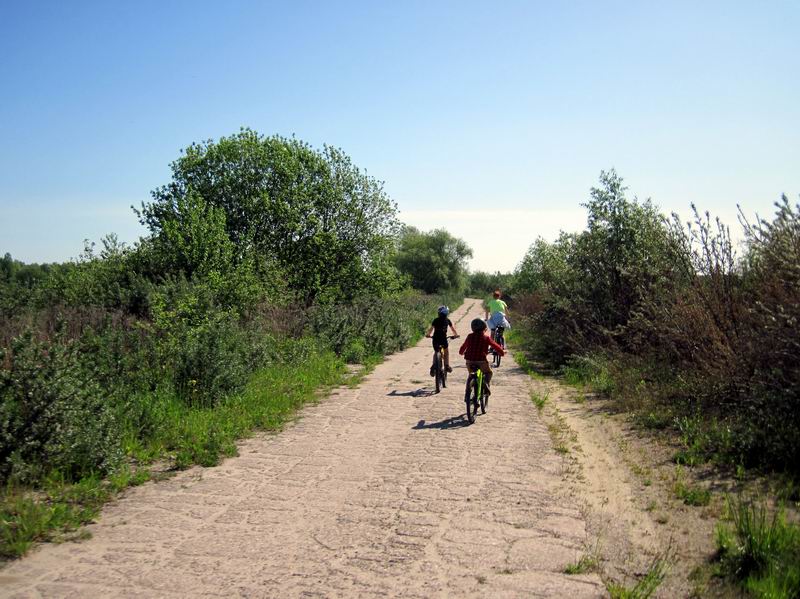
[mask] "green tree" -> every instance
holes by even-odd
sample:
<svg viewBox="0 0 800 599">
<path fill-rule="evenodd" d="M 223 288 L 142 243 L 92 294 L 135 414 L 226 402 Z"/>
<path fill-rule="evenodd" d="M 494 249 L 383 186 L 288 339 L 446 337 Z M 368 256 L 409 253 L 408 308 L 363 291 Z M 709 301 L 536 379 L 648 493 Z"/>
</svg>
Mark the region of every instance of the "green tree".
<svg viewBox="0 0 800 599">
<path fill-rule="evenodd" d="M 563 283 L 568 277 L 568 267 L 567 260 L 571 246 L 575 239 L 575 235 L 562 232 L 558 240 L 552 244 L 539 237 L 530 247 L 515 271 L 513 285 L 516 292 L 529 293 L 551 291 L 558 285 Z"/>
<path fill-rule="evenodd" d="M 285 274 L 289 286 L 297 291 L 308 304 L 319 298 L 335 300 L 346 299 L 363 292 L 384 293 L 398 288 L 398 278 L 387 257 L 397 232 L 396 206 L 383 190 L 382 184 L 359 169 L 342 150 L 328 146 L 319 151 L 300 141 L 276 136 L 264 137 L 249 129 L 244 129 L 235 135 L 192 145 L 172 165 L 172 182 L 152 192 L 152 202 L 143 204 L 138 212 L 141 221 L 156 235 L 165 234 L 165 227 L 193 227 L 180 207 L 193 193 L 214 209 L 223 212 L 226 231 L 235 248 L 234 260 L 243 260 L 252 254 L 275 259 Z"/>
<path fill-rule="evenodd" d="M 465 289 L 467 271 L 466 262 L 473 254 L 466 242 L 453 236 L 444 229 L 437 229 L 426 234 L 413 227 L 406 227 L 401 235 L 396 260 L 397 268 L 409 277 L 412 286 L 428 293 L 438 293 L 446 290 L 461 291 Z"/>
<path fill-rule="evenodd" d="M 507 296 L 508 288 L 514 278 L 512 274 L 496 272 L 492 273 L 481 271 L 477 271 L 469 274 L 468 288 L 467 293 L 472 297 L 483 297 L 491 293 L 496 289 L 502 289 Z"/>
</svg>

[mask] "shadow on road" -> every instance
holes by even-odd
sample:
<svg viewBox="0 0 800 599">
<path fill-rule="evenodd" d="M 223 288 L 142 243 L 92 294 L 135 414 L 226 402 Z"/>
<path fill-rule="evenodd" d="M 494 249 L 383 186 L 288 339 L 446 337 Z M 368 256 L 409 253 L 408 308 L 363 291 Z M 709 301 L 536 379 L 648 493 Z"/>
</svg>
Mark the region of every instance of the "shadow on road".
<svg viewBox="0 0 800 599">
<path fill-rule="evenodd" d="M 399 392 L 397 390 L 393 390 L 386 396 L 401 397 L 417 397 L 430 396 L 436 393 L 432 390 L 424 388 L 419 388 L 413 391 Z"/>
<path fill-rule="evenodd" d="M 456 417 L 452 417 L 441 421 L 428 423 L 424 420 L 420 420 L 411 430 L 437 429 L 448 429 L 469 426 L 469 423 L 464 414 Z"/>
</svg>

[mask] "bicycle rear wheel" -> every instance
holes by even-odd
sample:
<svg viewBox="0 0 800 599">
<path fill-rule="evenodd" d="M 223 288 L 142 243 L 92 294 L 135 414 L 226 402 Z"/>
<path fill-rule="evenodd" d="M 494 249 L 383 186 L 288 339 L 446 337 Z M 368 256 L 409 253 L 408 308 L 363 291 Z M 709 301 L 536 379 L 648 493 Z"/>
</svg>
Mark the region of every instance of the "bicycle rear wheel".
<svg viewBox="0 0 800 599">
<path fill-rule="evenodd" d="M 442 377 L 441 384 L 442 388 L 446 388 L 447 376 L 447 371 L 444 364 L 444 360 L 443 355 L 440 354 L 441 360 L 440 358 Z"/>
<path fill-rule="evenodd" d="M 493 332 L 493 340 L 499 345 L 505 349 L 503 333 L 500 326 Z M 493 350 L 493 366 L 498 367 L 500 366 L 502 356 L 498 352 Z"/>
<path fill-rule="evenodd" d="M 475 375 L 471 374 L 467 380 L 465 392 L 466 415 L 469 423 L 472 424 L 475 422 L 475 413 L 473 413 L 472 407 L 474 402 L 474 398 L 477 388 Z"/>
<path fill-rule="evenodd" d="M 435 371 L 434 375 L 435 381 L 435 392 L 438 393 L 440 392 L 441 380 L 441 370 L 442 372 L 441 364 L 441 360 L 440 356 L 437 351 L 434 356 L 434 367 Z"/>
<path fill-rule="evenodd" d="M 486 407 L 487 399 L 485 391 L 486 391 L 486 386 L 482 383 L 482 388 L 480 392 L 479 399 L 480 408 L 482 414 L 486 414 Z M 476 391 L 477 389 L 477 383 L 476 385 Z M 476 411 L 477 413 L 477 406 Z"/>
</svg>

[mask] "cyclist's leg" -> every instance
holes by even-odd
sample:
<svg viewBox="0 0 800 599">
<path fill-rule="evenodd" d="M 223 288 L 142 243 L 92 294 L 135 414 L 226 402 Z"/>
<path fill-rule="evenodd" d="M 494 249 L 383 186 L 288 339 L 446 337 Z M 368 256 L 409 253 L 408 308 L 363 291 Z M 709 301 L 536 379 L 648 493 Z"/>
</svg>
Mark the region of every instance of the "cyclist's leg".
<svg viewBox="0 0 800 599">
<path fill-rule="evenodd" d="M 452 369 L 450 368 L 449 359 L 449 347 L 445 346 L 444 351 L 444 365 L 445 369 L 449 372 L 452 372 Z"/>
<path fill-rule="evenodd" d="M 487 360 L 477 363 L 482 371 L 484 375 L 484 384 L 488 392 L 491 379 L 492 380 L 493 372 Z"/>
<path fill-rule="evenodd" d="M 477 361 L 466 360 L 465 364 L 469 375 L 473 374 L 480 368 L 481 362 Z"/>
<path fill-rule="evenodd" d="M 439 350 L 439 345 L 437 341 L 433 339 L 432 346 L 433 346 L 432 363 L 430 369 L 430 376 L 435 376 L 437 354 Z"/>
</svg>

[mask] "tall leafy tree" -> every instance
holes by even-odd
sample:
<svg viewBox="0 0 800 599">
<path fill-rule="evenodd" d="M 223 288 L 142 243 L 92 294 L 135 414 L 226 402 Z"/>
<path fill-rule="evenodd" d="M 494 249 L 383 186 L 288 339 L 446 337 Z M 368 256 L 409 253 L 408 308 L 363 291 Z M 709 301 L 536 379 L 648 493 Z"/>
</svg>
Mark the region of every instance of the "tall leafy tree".
<svg viewBox="0 0 800 599">
<path fill-rule="evenodd" d="M 454 290 L 463 291 L 466 283 L 467 269 L 466 261 L 473 255 L 471 248 L 461 239 L 455 237 L 442 228 L 426 233 L 412 227 L 406 227 L 401 235 L 396 260 L 399 270 L 408 276 L 413 287 L 429 293 L 436 293 L 446 290 Z"/>
<path fill-rule="evenodd" d="M 247 128 L 234 135 L 191 145 L 172 165 L 172 182 L 152 192 L 152 201 L 144 204 L 138 213 L 141 221 L 158 237 L 169 231 L 174 239 L 176 227 L 192 228 L 181 208 L 193 193 L 212 209 L 223 211 L 226 231 L 235 248 L 235 259 L 242 260 L 253 255 L 275 260 L 284 272 L 288 283 L 308 303 L 321 299 L 337 300 L 349 298 L 362 292 L 379 293 L 398 287 L 398 277 L 388 259 L 398 228 L 395 205 L 384 191 L 381 183 L 361 170 L 339 149 L 327 146 L 320 151 L 298 140 L 276 136 L 264 137 Z"/>
</svg>

